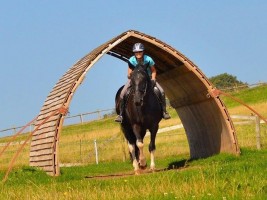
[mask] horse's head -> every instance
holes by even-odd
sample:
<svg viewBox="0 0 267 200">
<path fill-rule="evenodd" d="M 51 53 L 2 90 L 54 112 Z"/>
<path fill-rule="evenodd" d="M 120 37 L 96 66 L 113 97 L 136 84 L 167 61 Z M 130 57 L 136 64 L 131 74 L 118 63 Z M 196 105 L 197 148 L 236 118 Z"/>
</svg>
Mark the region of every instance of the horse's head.
<svg viewBox="0 0 267 200">
<path fill-rule="evenodd" d="M 150 78 L 149 77 L 146 71 L 146 68 L 142 65 L 138 65 L 133 71 L 131 75 L 131 83 L 133 88 L 134 96 L 134 103 L 139 106 L 142 106 L 143 104 L 144 97 L 146 93 L 148 86 Z"/>
</svg>

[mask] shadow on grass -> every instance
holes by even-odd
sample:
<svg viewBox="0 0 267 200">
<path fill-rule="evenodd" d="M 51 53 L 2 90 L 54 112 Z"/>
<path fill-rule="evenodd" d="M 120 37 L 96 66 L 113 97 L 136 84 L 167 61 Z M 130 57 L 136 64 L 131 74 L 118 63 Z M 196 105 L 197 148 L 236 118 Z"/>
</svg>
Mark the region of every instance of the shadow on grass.
<svg viewBox="0 0 267 200">
<path fill-rule="evenodd" d="M 187 164 L 189 160 L 183 159 L 184 160 L 176 161 L 169 163 L 167 169 L 169 170 L 173 169 L 177 169 L 187 167 Z"/>
</svg>

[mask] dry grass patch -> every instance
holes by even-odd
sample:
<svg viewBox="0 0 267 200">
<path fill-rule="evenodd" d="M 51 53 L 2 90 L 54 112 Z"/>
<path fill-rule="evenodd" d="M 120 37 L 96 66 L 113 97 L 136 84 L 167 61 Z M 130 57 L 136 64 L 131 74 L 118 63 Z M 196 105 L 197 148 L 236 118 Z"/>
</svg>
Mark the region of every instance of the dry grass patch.
<svg viewBox="0 0 267 200">
<path fill-rule="evenodd" d="M 253 112 L 244 106 L 242 105 L 238 106 L 232 108 L 229 108 L 228 110 L 231 115 L 252 115 L 250 114 L 256 115 Z M 262 115 L 267 118 L 267 102 L 263 102 L 263 103 L 254 104 L 248 105 L 252 108 L 258 112 Z"/>
</svg>

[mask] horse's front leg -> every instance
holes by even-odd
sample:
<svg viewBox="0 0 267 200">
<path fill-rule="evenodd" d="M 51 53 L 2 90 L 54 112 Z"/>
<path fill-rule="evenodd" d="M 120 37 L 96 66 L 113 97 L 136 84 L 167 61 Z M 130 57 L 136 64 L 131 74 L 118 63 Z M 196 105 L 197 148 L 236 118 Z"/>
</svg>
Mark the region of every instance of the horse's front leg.
<svg viewBox="0 0 267 200">
<path fill-rule="evenodd" d="M 135 152 L 135 144 L 132 144 L 128 143 L 129 150 L 131 154 L 134 169 L 135 173 L 135 174 L 139 174 L 139 167 Z"/>
<path fill-rule="evenodd" d="M 146 130 L 141 128 L 141 126 L 139 125 L 134 125 L 133 128 L 134 133 L 137 139 L 136 142 L 136 144 L 139 150 L 139 165 L 141 169 L 145 169 L 147 165 L 146 166 L 146 161 L 143 149 L 144 148 L 143 139 L 143 138 L 145 135 Z"/>
<path fill-rule="evenodd" d="M 139 148 L 139 154 L 140 152 L 139 157 L 139 164 L 141 169 L 145 169 L 147 165 L 146 162 L 146 160 L 144 154 L 144 150 L 143 152 L 144 145 L 143 140 L 139 139 L 136 143 L 138 148 Z"/>
</svg>

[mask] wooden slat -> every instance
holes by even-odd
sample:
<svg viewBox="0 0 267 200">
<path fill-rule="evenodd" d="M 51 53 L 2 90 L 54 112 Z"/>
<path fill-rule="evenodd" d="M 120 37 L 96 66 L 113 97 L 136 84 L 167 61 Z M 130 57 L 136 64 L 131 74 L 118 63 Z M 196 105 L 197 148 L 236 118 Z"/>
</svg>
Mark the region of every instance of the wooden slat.
<svg viewBox="0 0 267 200">
<path fill-rule="evenodd" d="M 43 134 L 46 134 L 50 132 L 54 132 L 56 127 L 54 126 L 44 126 L 42 127 L 36 131 L 33 135 L 35 137 L 37 137 Z"/>
<path fill-rule="evenodd" d="M 44 114 L 40 114 L 37 120 L 36 121 L 35 126 L 37 126 L 42 123 L 43 123 L 45 119 L 46 119 L 46 122 L 45 123 L 53 122 L 54 121 L 58 120 L 59 113 L 54 114 L 56 115 L 50 115 L 55 111 L 59 109 L 57 107 L 56 110 L 51 110 L 48 112 Z M 46 118 L 48 118 L 47 120 Z"/>
<path fill-rule="evenodd" d="M 41 121 L 46 118 L 48 117 L 52 117 L 57 115 L 59 110 L 62 106 L 62 104 L 57 104 L 59 105 L 55 105 L 55 106 L 50 108 L 43 111 L 40 111 L 40 113 L 37 119 L 37 121 Z M 54 111 L 54 115 L 53 113 Z"/>
<path fill-rule="evenodd" d="M 49 119 L 47 120 L 52 121 L 50 120 L 59 114 L 59 109 L 62 108 L 63 104 L 63 103 L 59 104 L 58 104 L 53 107 L 49 108 L 45 110 L 40 111 L 40 115 L 38 117 L 36 121 L 36 122 L 40 123 L 38 122 L 42 123 L 44 119 L 49 118 Z"/>
<path fill-rule="evenodd" d="M 55 134 L 55 127 L 53 126 L 54 127 L 45 128 L 47 129 L 43 131 L 45 132 L 40 132 L 40 134 L 36 135 L 33 137 L 32 136 L 32 141 L 40 140 L 44 139 L 48 137 L 53 137 Z"/>
<path fill-rule="evenodd" d="M 50 165 L 48 166 L 43 166 L 42 169 L 48 173 L 52 173 L 50 174 L 48 175 L 55 175 L 51 172 L 53 172 L 53 169 L 54 167 Z"/>
<path fill-rule="evenodd" d="M 70 83 L 72 84 L 64 85 L 65 86 L 57 89 L 58 90 L 53 90 L 53 91 L 46 100 L 44 105 L 46 106 L 52 102 L 53 102 L 53 99 L 58 98 L 63 98 L 60 96 L 64 96 L 64 94 L 68 92 L 70 89 L 71 85 L 72 85 L 76 82 L 74 81 L 72 82 Z"/>
<path fill-rule="evenodd" d="M 31 142 L 31 145 L 32 147 L 43 144 L 45 145 L 47 145 L 45 144 L 50 145 L 50 147 L 51 147 L 53 143 L 55 138 L 53 137 L 47 137 L 47 138 L 40 140 L 36 140 Z"/>
<path fill-rule="evenodd" d="M 61 83 L 68 82 L 72 82 L 68 80 L 70 80 L 74 77 L 78 77 L 78 76 L 82 70 L 83 71 L 87 66 L 87 64 L 84 64 L 80 65 L 75 65 L 70 68 L 61 78 L 56 85 L 57 86 L 61 84 Z"/>
<path fill-rule="evenodd" d="M 51 160 L 53 158 L 53 154 L 51 153 L 53 153 L 51 149 L 44 149 L 46 150 L 37 151 L 39 152 L 34 151 L 30 152 L 31 161 L 38 161 Z"/>
<path fill-rule="evenodd" d="M 70 88 L 74 81 L 67 81 L 66 79 L 66 82 L 62 83 L 59 85 L 55 86 L 55 87 L 49 94 L 46 99 L 45 104 L 48 103 L 46 102 L 54 98 L 53 95 L 59 91 L 65 90 L 66 88 Z"/>
<path fill-rule="evenodd" d="M 50 127 L 45 127 L 38 130 L 40 131 L 37 135 L 36 133 L 36 137 L 41 137 L 41 135 L 46 135 L 47 136 L 54 132 L 56 127 L 54 126 L 48 126 Z"/>
<path fill-rule="evenodd" d="M 30 149 L 31 153 L 33 151 L 38 151 L 44 149 L 52 149 L 53 145 L 53 143 L 41 143 L 39 144 L 35 144 L 33 147 L 32 145 Z"/>
<path fill-rule="evenodd" d="M 60 91 L 60 93 L 58 94 L 56 94 L 52 97 L 54 98 L 51 98 L 45 102 L 45 103 L 41 110 L 42 111 L 46 110 L 56 105 L 61 104 L 62 104 L 67 96 L 67 95 L 69 92 L 69 88 L 65 88 L 65 90 L 64 91 Z"/>
<path fill-rule="evenodd" d="M 51 159 L 52 160 L 40 161 L 31 161 L 31 159 L 35 159 L 34 158 L 30 158 L 30 160 L 31 166 L 42 167 L 40 168 L 44 167 L 48 167 L 51 166 L 52 168 L 53 164 L 53 160 Z"/>
<path fill-rule="evenodd" d="M 39 136 L 43 134 L 47 134 L 49 132 L 45 132 L 49 129 L 51 129 L 51 132 L 54 132 L 56 130 L 52 130 L 56 128 L 55 126 L 43 126 L 43 127 L 39 129 L 33 134 L 33 138 L 37 137 L 38 139 L 38 135 Z"/>
<path fill-rule="evenodd" d="M 54 87 L 52 92 L 57 89 L 61 88 L 70 83 L 72 83 L 77 80 L 78 77 L 79 79 L 80 74 L 83 73 L 87 66 L 81 66 L 81 67 L 77 69 L 78 68 L 74 68 L 71 72 L 65 74 L 61 79 Z M 50 96 L 49 94 L 48 98 Z"/>
<path fill-rule="evenodd" d="M 42 134 L 43 130 L 46 130 L 48 128 L 53 127 L 57 128 L 55 126 L 57 123 L 55 121 L 53 122 L 54 121 L 42 124 L 40 128 L 34 133 L 33 132 L 33 136 L 39 135 Z"/>
</svg>

